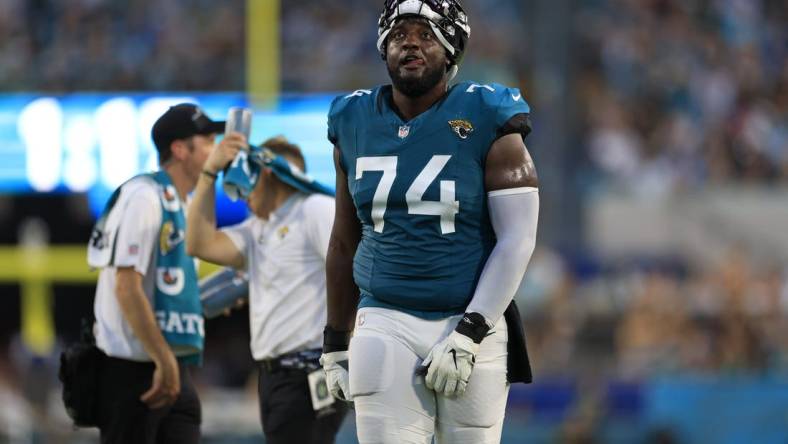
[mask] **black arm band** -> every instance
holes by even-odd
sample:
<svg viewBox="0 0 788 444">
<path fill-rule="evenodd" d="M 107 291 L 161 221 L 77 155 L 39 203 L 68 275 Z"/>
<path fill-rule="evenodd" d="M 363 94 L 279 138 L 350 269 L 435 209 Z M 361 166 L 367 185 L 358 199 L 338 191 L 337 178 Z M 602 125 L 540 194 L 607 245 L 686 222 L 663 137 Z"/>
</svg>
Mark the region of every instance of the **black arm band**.
<svg viewBox="0 0 788 444">
<path fill-rule="evenodd" d="M 516 133 L 521 134 L 524 139 L 532 130 L 529 114 L 523 113 L 518 113 L 510 118 L 506 123 L 499 128 L 496 133 L 495 140 L 509 134 Z"/>
<path fill-rule="evenodd" d="M 339 351 L 347 351 L 352 331 L 337 331 L 328 326 L 326 326 L 324 330 L 324 336 L 323 353 L 329 353 Z"/>
<path fill-rule="evenodd" d="M 481 314 L 474 312 L 465 313 L 455 329 L 458 332 L 471 338 L 475 343 L 480 344 L 483 339 L 486 335 L 490 328 Z"/>
</svg>

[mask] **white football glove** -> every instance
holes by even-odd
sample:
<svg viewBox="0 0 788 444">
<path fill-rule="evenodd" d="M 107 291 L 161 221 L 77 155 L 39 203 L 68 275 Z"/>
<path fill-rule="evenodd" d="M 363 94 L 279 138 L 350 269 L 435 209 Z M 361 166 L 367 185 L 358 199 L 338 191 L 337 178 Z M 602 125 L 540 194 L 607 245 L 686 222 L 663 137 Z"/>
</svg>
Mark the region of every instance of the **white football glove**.
<svg viewBox="0 0 788 444">
<path fill-rule="evenodd" d="M 434 346 L 422 363 L 421 374 L 426 369 L 425 383 L 428 388 L 449 397 L 462 395 L 465 391 L 475 362 L 475 357 L 479 350 L 480 343 L 490 329 L 484 317 L 479 313 L 471 312 L 465 314 L 451 334 Z"/>
<path fill-rule="evenodd" d="M 475 356 L 480 346 L 466 335 L 453 331 L 449 336 L 434 346 L 422 364 L 428 368 L 425 380 L 427 388 L 443 394 L 448 397 L 462 395 L 466 389 L 475 361 Z"/>
<path fill-rule="evenodd" d="M 348 351 L 338 351 L 321 354 L 320 363 L 326 373 L 326 383 L 329 391 L 335 398 L 345 401 L 350 401 L 348 362 Z"/>
</svg>

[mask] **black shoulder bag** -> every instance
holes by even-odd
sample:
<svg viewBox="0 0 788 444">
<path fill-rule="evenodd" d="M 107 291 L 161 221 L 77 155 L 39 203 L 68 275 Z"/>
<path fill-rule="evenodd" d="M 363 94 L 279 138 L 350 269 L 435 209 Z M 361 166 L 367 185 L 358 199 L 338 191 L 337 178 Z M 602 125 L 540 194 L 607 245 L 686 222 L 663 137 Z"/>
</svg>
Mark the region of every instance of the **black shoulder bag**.
<svg viewBox="0 0 788 444">
<path fill-rule="evenodd" d="M 62 397 L 66 411 L 76 427 L 97 427 L 98 380 L 101 362 L 104 355 L 96 346 L 92 330 L 93 322 L 87 319 L 82 319 L 80 341 L 70 345 L 61 353 L 60 360 L 59 378 L 62 383 Z"/>
</svg>

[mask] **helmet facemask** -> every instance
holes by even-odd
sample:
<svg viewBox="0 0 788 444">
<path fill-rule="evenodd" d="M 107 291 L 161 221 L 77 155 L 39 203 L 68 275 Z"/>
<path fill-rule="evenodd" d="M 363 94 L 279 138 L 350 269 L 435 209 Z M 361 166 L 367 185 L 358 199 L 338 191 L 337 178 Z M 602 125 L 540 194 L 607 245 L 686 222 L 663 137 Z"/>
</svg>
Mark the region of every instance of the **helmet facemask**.
<svg viewBox="0 0 788 444">
<path fill-rule="evenodd" d="M 386 60 L 386 41 L 389 33 L 397 21 L 408 16 L 418 16 L 426 19 L 437 39 L 446 50 L 450 64 L 448 68 L 449 81 L 455 76 L 462 58 L 470 33 L 467 17 L 458 0 L 386 0 L 383 11 L 378 21 L 378 35 L 377 46 L 382 58 Z"/>
</svg>

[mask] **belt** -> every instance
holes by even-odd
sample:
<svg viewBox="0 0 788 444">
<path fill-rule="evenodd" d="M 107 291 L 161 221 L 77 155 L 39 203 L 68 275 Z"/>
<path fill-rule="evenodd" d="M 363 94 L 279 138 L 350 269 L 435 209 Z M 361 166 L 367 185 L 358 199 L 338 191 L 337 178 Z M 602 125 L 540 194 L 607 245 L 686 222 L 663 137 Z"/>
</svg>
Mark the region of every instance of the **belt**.
<svg viewBox="0 0 788 444">
<path fill-rule="evenodd" d="M 261 370 L 271 373 L 287 370 L 300 370 L 313 371 L 320 368 L 319 359 L 323 349 L 310 349 L 296 352 L 287 353 L 274 358 L 264 359 L 257 362 Z"/>
</svg>

